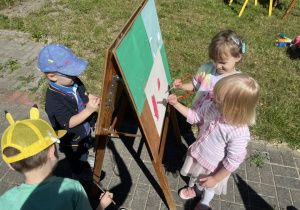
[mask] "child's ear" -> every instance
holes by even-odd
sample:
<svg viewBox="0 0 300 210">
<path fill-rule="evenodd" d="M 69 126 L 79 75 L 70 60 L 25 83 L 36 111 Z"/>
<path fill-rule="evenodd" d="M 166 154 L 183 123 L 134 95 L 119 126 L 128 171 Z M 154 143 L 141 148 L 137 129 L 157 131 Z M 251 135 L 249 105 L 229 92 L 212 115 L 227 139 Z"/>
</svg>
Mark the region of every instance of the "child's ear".
<svg viewBox="0 0 300 210">
<path fill-rule="evenodd" d="M 48 154 L 50 158 L 51 159 L 56 158 L 54 159 L 58 159 L 58 154 L 57 153 L 55 144 L 53 144 L 49 147 Z"/>
<path fill-rule="evenodd" d="M 235 61 L 236 63 L 240 61 L 242 57 L 242 55 L 237 56 L 239 57 L 235 57 Z"/>
<path fill-rule="evenodd" d="M 48 73 L 47 76 L 48 79 L 54 82 L 58 81 L 57 80 L 57 78 L 55 74 L 53 73 Z"/>
<path fill-rule="evenodd" d="M 8 167 L 13 170 L 15 171 L 15 170 L 11 165 L 7 163 Z"/>
</svg>

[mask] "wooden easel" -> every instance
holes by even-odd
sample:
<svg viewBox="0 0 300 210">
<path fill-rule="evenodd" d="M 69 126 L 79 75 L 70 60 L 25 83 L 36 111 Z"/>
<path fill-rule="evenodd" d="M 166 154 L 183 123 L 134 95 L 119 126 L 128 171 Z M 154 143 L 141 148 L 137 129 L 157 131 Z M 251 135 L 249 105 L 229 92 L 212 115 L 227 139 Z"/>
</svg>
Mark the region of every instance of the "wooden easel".
<svg viewBox="0 0 300 210">
<path fill-rule="evenodd" d="M 96 137 L 95 144 L 96 156 L 93 180 L 99 183 L 103 161 L 107 144 L 111 137 L 118 137 L 122 135 L 134 137 L 142 137 L 142 139 L 145 143 L 160 184 L 168 205 L 170 209 L 175 210 L 176 208 L 174 200 L 172 196 L 162 164 L 162 160 L 164 152 L 166 138 L 170 119 L 173 127 L 178 145 L 182 145 L 178 124 L 174 108 L 168 105 L 167 107 L 161 135 L 153 135 L 154 126 L 149 119 L 153 118 L 152 117 L 146 102 L 144 108 L 145 112 L 140 117 L 139 115 L 129 88 L 122 70 L 119 65 L 115 51 L 119 44 L 129 31 L 132 25 L 146 4 L 148 0 L 144 0 L 134 13 L 121 31 L 119 35 L 107 49 L 105 67 L 102 85 L 100 107 L 97 122 Z M 118 132 L 121 128 L 124 112 L 127 104 L 130 104 L 135 114 L 136 121 L 138 125 L 142 135 Z M 97 192 L 97 187 L 93 186 L 91 196 L 94 198 Z M 158 148 L 153 149 L 153 142 L 158 143 Z M 126 96 L 122 97 L 122 91 L 125 91 Z M 117 107 L 118 103 L 121 105 Z"/>
</svg>

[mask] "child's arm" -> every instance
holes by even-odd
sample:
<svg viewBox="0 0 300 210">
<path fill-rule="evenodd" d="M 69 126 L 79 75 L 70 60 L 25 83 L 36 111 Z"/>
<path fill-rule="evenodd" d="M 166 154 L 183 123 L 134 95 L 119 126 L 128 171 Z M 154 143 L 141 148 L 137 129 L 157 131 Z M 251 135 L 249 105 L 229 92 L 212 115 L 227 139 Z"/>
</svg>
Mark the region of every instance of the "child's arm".
<svg viewBox="0 0 300 210">
<path fill-rule="evenodd" d="M 106 192 L 101 194 L 100 198 L 100 202 L 96 210 L 103 210 L 108 206 L 111 204 L 113 196 L 113 193 L 111 193 L 107 191 Z"/>
<path fill-rule="evenodd" d="M 80 124 L 88 118 L 92 113 L 96 111 L 99 105 L 100 101 L 101 100 L 97 100 L 97 98 L 92 98 L 92 96 L 89 100 L 88 104 L 87 104 L 85 109 L 79 113 L 71 117 L 69 123 L 69 128 L 71 128 L 75 127 Z"/>
<path fill-rule="evenodd" d="M 179 82 L 181 81 L 180 79 L 176 79 L 173 83 L 174 90 L 175 89 L 184 90 L 188 91 L 192 91 L 194 90 L 194 86 L 193 86 L 192 82 L 187 83 L 183 84 Z"/>
<path fill-rule="evenodd" d="M 217 173 L 212 176 L 208 176 L 204 178 L 201 178 L 200 181 L 202 182 L 201 186 L 203 187 L 212 188 L 219 182 L 221 181 L 228 176 L 231 172 L 229 171 L 224 167 L 222 167 Z"/>
<path fill-rule="evenodd" d="M 187 117 L 188 112 L 189 108 L 183 105 L 177 101 L 177 99 L 176 95 L 172 94 L 168 97 L 168 102 L 176 109 L 184 116 Z"/>
</svg>

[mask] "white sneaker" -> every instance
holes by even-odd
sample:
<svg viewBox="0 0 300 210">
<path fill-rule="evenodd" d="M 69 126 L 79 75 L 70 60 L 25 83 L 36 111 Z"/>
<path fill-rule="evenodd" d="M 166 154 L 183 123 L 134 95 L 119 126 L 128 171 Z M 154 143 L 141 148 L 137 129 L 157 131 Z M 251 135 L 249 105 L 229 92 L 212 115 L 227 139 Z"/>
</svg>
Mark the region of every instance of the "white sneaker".
<svg viewBox="0 0 300 210">
<path fill-rule="evenodd" d="M 95 156 L 93 155 L 88 155 L 87 161 L 92 169 L 94 168 L 95 160 Z"/>
</svg>

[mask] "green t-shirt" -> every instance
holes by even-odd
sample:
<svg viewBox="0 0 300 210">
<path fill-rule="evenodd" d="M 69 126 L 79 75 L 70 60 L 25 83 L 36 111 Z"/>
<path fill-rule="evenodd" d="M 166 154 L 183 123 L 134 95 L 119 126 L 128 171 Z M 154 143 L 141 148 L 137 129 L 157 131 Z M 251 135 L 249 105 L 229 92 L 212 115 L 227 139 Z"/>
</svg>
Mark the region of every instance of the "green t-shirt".
<svg viewBox="0 0 300 210">
<path fill-rule="evenodd" d="M 22 184 L 11 189 L 4 194 L 0 198 L 0 210 L 16 210 L 20 209 L 25 210 L 33 210 L 37 209 L 48 210 L 69 210 L 73 209 L 80 210 L 92 210 L 90 203 L 83 187 L 78 181 L 66 178 L 56 177 L 54 176 L 46 180 L 41 183 L 32 185 Z"/>
</svg>

